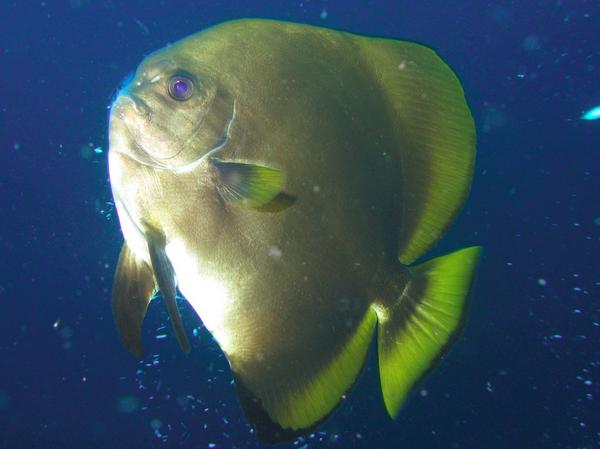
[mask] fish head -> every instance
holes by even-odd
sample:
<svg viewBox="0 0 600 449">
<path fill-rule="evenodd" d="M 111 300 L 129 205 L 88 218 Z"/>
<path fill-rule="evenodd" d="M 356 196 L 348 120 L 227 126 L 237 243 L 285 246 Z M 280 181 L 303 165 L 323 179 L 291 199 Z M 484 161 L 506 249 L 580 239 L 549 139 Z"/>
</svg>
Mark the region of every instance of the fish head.
<svg viewBox="0 0 600 449">
<path fill-rule="evenodd" d="M 134 76 L 120 91 L 111 107 L 109 135 L 111 150 L 120 152 L 142 164 L 162 169 L 180 169 L 196 162 L 225 144 L 233 118 L 235 107 L 233 97 L 220 85 L 214 73 L 199 60 L 178 50 L 178 46 L 174 45 L 150 55 L 141 63 Z"/>
</svg>

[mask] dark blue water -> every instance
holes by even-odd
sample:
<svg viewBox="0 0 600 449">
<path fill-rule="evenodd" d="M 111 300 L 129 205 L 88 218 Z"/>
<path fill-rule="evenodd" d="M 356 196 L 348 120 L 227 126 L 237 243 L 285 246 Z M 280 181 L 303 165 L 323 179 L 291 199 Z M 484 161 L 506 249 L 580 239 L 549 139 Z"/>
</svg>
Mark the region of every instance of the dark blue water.
<svg viewBox="0 0 600 449">
<path fill-rule="evenodd" d="M 283 447 L 308 448 L 490 448 L 600 448 L 600 121 L 579 120 L 583 111 L 600 104 L 600 2 L 589 0 L 463 2 L 442 0 L 410 1 L 184 1 L 48 0 L 44 1 L 3 1 L 0 7 L 0 448 L 254 448 L 260 446 L 241 413 L 226 361 L 206 330 L 200 329 L 187 358 L 179 351 L 162 304 L 152 304 L 143 327 L 147 357 L 137 362 L 121 347 L 114 326 L 109 301 L 114 269 L 123 238 L 112 206 L 107 174 L 107 108 L 119 83 L 149 52 L 219 21 L 247 16 L 277 18 L 423 42 L 437 49 L 461 77 L 477 122 L 479 152 L 472 194 L 459 220 L 432 254 L 441 254 L 473 243 L 486 247 L 464 334 L 448 357 L 421 384 L 394 423 L 385 416 L 373 356 L 350 397 L 316 435 Z M 201 327 L 192 309 L 184 306 L 186 325 Z"/>
</svg>

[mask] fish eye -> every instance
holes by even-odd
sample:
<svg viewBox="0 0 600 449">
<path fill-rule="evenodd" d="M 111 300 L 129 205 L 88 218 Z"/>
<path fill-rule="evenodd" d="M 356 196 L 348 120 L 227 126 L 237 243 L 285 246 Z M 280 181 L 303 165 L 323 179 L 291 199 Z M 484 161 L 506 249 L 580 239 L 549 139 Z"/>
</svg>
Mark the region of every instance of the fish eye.
<svg viewBox="0 0 600 449">
<path fill-rule="evenodd" d="M 171 78 L 168 83 L 168 91 L 170 96 L 174 99 L 178 101 L 184 101 L 188 99 L 192 96 L 194 88 L 193 82 L 190 78 L 183 76 L 178 75 Z"/>
</svg>

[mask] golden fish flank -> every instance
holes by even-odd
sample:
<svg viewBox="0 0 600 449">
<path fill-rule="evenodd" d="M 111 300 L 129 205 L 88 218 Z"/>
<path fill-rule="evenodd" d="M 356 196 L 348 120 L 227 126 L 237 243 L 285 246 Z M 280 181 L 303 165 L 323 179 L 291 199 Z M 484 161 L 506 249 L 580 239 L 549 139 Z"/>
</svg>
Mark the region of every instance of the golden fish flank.
<svg viewBox="0 0 600 449">
<path fill-rule="evenodd" d="M 368 37 L 297 24 L 263 20 L 242 20 L 220 24 L 150 55 L 117 98 L 111 110 L 109 164 L 112 187 L 125 240 L 117 268 L 112 303 L 118 330 L 127 349 L 141 357 L 141 327 L 151 296 L 160 289 L 181 347 L 187 352 L 190 347 L 175 301 L 177 287 L 218 341 L 229 361 L 243 409 L 261 439 L 272 442 L 287 440 L 307 432 L 326 419 L 358 377 L 376 328 L 380 378 L 385 407 L 395 417 L 413 386 L 448 348 L 460 329 L 480 248 L 471 247 L 412 266 L 443 234 L 464 203 L 470 187 L 475 155 L 475 129 L 459 80 L 433 50 L 415 43 Z"/>
</svg>

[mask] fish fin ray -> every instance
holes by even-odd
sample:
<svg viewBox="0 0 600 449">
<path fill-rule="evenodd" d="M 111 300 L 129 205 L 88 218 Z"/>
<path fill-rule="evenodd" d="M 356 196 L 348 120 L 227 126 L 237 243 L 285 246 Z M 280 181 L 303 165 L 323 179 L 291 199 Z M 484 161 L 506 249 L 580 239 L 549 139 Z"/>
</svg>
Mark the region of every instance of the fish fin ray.
<svg viewBox="0 0 600 449">
<path fill-rule="evenodd" d="M 399 179 L 402 194 L 398 201 L 398 207 L 401 211 L 398 247 L 398 257 L 403 264 L 409 264 L 422 255 L 441 237 L 462 207 L 470 189 L 475 159 L 475 126 L 461 84 L 449 66 L 431 49 L 419 44 L 397 40 L 357 37 L 356 41 L 367 64 L 380 87 L 391 117 L 394 123 L 402 173 Z"/>
<path fill-rule="evenodd" d="M 462 327 L 468 295 L 481 251 L 481 247 L 469 247 L 431 260 L 411 268 L 411 279 L 402 296 L 392 304 L 385 306 L 379 316 L 378 347 L 381 386 L 386 408 L 390 416 L 395 417 L 414 385 L 433 367 L 435 363 L 446 351 Z M 422 311 L 431 304 L 426 312 Z"/>
<path fill-rule="evenodd" d="M 165 250 L 166 241 L 164 236 L 161 232 L 147 224 L 144 225 L 148 248 L 152 265 L 158 286 L 165 303 L 171 322 L 174 331 L 182 351 L 186 354 L 190 352 L 191 346 L 185 332 L 185 329 L 177 306 L 176 297 L 176 284 L 174 270 Z"/>
<path fill-rule="evenodd" d="M 240 205 L 250 208 L 259 208 L 266 205 L 272 201 L 281 193 L 285 178 L 282 171 L 274 168 L 251 164 L 223 161 L 213 158 L 212 162 L 218 174 L 217 189 L 226 202 Z"/>
<path fill-rule="evenodd" d="M 363 367 L 373 334 L 377 318 L 373 309 L 367 309 L 366 313 L 349 339 L 334 359 L 306 381 L 291 383 L 287 382 L 280 388 L 270 387 L 262 392 L 254 392 L 245 384 L 243 372 L 237 372 L 234 363 L 232 366 L 241 403 L 249 420 L 255 427 L 258 435 L 262 440 L 272 443 L 290 440 L 309 431 L 325 420 L 340 402 L 344 394 L 351 388 Z"/>
<path fill-rule="evenodd" d="M 157 290 L 152 270 L 146 262 L 136 257 L 128 245 L 124 242 L 118 260 L 112 292 L 111 306 L 119 335 L 124 345 L 134 356 L 141 358 L 143 354 L 141 336 L 142 325 L 147 309 L 152 297 Z"/>
</svg>

